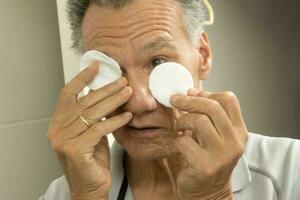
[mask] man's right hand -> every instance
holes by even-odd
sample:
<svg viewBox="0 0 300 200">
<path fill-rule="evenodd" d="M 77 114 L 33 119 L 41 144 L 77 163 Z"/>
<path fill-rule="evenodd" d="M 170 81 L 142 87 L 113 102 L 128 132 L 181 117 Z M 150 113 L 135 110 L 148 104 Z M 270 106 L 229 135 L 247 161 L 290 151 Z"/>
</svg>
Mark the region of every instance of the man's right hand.
<svg viewBox="0 0 300 200">
<path fill-rule="evenodd" d="M 123 126 L 129 122 L 132 117 L 132 113 L 128 112 L 119 114 L 105 120 L 100 120 L 128 101 L 132 94 L 132 90 L 127 86 L 128 82 L 124 77 L 117 81 L 91 92 L 87 95 L 77 99 L 78 94 L 88 83 L 92 81 L 99 69 L 98 63 L 93 63 L 90 67 L 81 72 L 62 89 L 54 114 L 49 126 L 48 135 L 48 139 L 52 147 L 56 153 L 70 188 L 71 196 L 72 200 L 79 200 L 108 199 L 108 193 L 111 186 L 109 147 L 106 135 Z M 81 116 L 90 124 L 89 128 L 80 117 Z"/>
</svg>

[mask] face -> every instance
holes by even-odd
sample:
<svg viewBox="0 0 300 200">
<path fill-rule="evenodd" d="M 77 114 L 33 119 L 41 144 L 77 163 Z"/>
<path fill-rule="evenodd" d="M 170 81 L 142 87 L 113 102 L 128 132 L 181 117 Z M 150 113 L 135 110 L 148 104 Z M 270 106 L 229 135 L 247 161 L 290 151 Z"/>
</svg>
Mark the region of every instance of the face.
<svg viewBox="0 0 300 200">
<path fill-rule="evenodd" d="M 200 72 L 205 62 L 204 49 L 193 45 L 187 38 L 183 26 L 181 10 L 178 4 L 173 0 L 138 0 L 133 3 L 122 8 L 118 9 L 93 5 L 89 7 L 84 19 L 82 28 L 83 42 L 85 50 L 98 50 L 108 55 L 116 60 L 120 65 L 123 71 L 123 75 L 128 78 L 129 86 L 133 89 L 133 94 L 130 100 L 111 115 L 115 115 L 124 111 L 131 111 L 134 115 L 131 122 L 113 133 L 116 139 L 125 149 L 129 155 L 137 159 L 144 159 L 148 160 L 159 159 L 176 153 L 173 147 L 173 140 L 177 137 L 173 130 L 174 123 L 180 114 L 177 110 L 164 107 L 155 100 L 148 87 L 148 78 L 153 68 L 162 63 L 170 61 L 179 63 L 186 67 L 192 75 L 194 80 L 194 87 L 199 87 L 199 82 L 203 77 L 204 71 Z"/>
</svg>

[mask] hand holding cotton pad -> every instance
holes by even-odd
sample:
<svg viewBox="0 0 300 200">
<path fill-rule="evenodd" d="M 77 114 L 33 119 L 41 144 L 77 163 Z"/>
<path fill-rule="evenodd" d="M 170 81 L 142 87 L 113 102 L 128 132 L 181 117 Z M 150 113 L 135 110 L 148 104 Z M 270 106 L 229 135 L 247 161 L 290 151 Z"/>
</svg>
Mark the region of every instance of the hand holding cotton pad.
<svg viewBox="0 0 300 200">
<path fill-rule="evenodd" d="M 182 94 L 187 95 L 189 89 L 193 87 L 193 79 L 191 75 L 187 69 L 181 65 L 177 63 L 173 62 L 168 62 L 157 66 L 154 69 L 150 75 L 149 80 L 149 87 L 152 94 L 157 101 L 162 104 L 168 107 L 173 107 L 170 103 L 170 97 L 175 94 Z"/>
<path fill-rule="evenodd" d="M 81 71 L 88 67 L 92 62 L 97 61 L 100 63 L 99 73 L 97 74 L 95 78 L 88 86 L 90 89 L 95 90 L 100 88 L 114 81 L 118 80 L 122 76 L 122 72 L 120 67 L 118 63 L 115 60 L 100 52 L 95 50 L 90 50 L 92 51 L 88 51 L 81 57 L 80 64 L 80 71 Z"/>
</svg>

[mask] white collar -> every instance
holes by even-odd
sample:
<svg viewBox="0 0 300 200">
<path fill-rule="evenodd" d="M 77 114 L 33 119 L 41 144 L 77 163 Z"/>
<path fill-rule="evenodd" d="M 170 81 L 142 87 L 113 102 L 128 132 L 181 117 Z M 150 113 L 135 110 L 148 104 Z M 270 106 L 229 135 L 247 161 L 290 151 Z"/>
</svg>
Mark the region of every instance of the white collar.
<svg viewBox="0 0 300 200">
<path fill-rule="evenodd" d="M 118 196 L 124 176 L 123 159 L 124 150 L 120 144 L 115 140 L 112 146 L 111 151 L 111 161 L 110 166 L 112 178 L 112 186 L 109 195 L 110 199 L 116 200 Z M 247 160 L 245 156 L 246 155 L 243 155 L 236 166 L 233 171 L 232 178 L 232 192 L 237 192 L 245 188 L 250 184 L 251 180 L 250 170 L 249 169 Z M 132 200 L 134 199 L 129 184 L 128 186 L 125 199 L 126 200 Z"/>
</svg>

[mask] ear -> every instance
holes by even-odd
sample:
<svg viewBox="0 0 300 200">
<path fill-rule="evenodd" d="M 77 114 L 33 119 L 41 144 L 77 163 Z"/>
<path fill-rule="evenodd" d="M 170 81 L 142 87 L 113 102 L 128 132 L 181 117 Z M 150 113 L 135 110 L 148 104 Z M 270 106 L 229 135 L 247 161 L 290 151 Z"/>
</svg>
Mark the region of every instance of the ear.
<svg viewBox="0 0 300 200">
<path fill-rule="evenodd" d="M 201 80 L 206 80 L 208 77 L 211 70 L 212 64 L 212 53 L 209 42 L 208 37 L 208 35 L 204 32 L 203 31 L 199 37 L 200 43 L 198 50 L 202 59 L 201 58 L 201 62 L 199 64 L 199 70 L 198 72 L 200 81 Z"/>
</svg>

